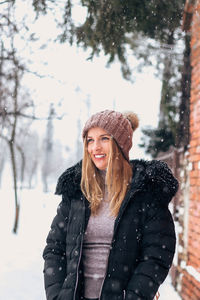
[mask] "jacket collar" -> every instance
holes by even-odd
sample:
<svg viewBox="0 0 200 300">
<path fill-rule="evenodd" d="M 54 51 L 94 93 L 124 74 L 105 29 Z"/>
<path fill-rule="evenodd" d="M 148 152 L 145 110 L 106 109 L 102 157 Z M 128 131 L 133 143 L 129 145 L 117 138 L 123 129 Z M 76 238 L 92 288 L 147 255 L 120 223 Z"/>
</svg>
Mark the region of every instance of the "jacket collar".
<svg viewBox="0 0 200 300">
<path fill-rule="evenodd" d="M 165 162 L 157 160 L 145 161 L 147 160 L 136 160 L 138 159 L 130 161 L 133 171 L 133 175 L 131 185 L 131 193 L 136 191 L 148 191 L 154 194 L 156 199 L 158 199 L 162 204 L 167 205 L 178 190 L 178 181 L 174 177 L 171 171 Z M 75 165 L 68 169 L 59 177 L 58 182 L 56 188 L 55 194 L 60 195 L 66 193 L 70 197 L 74 195 L 80 188 L 81 176 L 82 160 Z"/>
<path fill-rule="evenodd" d="M 80 190 L 81 174 L 82 165 L 82 161 L 79 161 L 77 164 L 67 169 L 59 178 L 57 184 L 55 193 L 56 195 L 60 195 L 66 193 L 70 196 L 72 196 L 77 192 L 75 191 Z"/>
</svg>

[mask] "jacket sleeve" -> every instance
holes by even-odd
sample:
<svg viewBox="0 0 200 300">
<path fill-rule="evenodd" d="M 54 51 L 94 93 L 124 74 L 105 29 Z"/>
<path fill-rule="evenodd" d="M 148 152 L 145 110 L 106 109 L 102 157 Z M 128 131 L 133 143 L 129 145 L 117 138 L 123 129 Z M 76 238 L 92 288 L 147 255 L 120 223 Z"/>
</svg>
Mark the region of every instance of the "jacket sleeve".
<svg viewBox="0 0 200 300">
<path fill-rule="evenodd" d="M 69 208 L 70 204 L 69 201 L 63 201 L 59 205 L 57 210 L 57 214 L 53 220 L 49 234 L 48 234 L 46 242 L 47 242 L 46 246 L 43 252 L 43 257 L 45 261 L 44 266 L 44 280 L 47 300 L 56 300 L 62 288 L 62 286 L 66 276 L 66 239 L 67 225 L 69 212 Z"/>
<path fill-rule="evenodd" d="M 147 216 L 144 224 L 144 228 L 142 233 L 141 248 L 141 252 L 138 264 L 127 286 L 125 300 L 152 300 L 154 297 L 158 289 L 160 284 L 163 282 L 167 275 L 171 266 L 175 250 L 175 246 L 176 240 L 173 220 L 170 212 L 167 207 L 162 207 L 152 204 L 146 207 L 147 212 Z"/>
</svg>

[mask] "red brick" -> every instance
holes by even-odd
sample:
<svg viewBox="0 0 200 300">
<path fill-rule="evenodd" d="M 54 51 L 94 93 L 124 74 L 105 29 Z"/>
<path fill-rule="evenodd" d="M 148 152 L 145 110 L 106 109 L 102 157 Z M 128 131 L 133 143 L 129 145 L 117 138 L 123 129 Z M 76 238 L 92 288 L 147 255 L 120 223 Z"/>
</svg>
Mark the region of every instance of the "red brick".
<svg viewBox="0 0 200 300">
<path fill-rule="evenodd" d="M 190 265 L 200 272 L 200 200 L 200 172 L 199 168 L 200 156 L 200 84 L 200 10 L 200 0 L 192 1 L 186 0 L 185 5 L 185 13 L 193 13 L 191 25 L 189 30 L 191 34 L 191 64 L 192 68 L 191 77 L 190 112 L 190 137 L 189 160 L 192 164 L 192 169 L 189 175 L 190 184 L 189 191 L 189 209 L 188 232 L 187 259 L 187 265 Z M 183 300 L 200 300 L 200 283 L 185 270 L 180 273 L 182 274 L 181 285 L 182 289 L 180 295 Z M 184 15 L 183 20 L 184 21 Z"/>
</svg>

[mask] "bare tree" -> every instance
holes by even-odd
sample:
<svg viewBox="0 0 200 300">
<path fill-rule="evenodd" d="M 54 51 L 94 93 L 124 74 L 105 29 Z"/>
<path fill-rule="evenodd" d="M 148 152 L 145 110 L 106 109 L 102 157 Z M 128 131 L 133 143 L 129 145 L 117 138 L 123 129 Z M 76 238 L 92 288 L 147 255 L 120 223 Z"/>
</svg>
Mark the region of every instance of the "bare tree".
<svg viewBox="0 0 200 300">
<path fill-rule="evenodd" d="M 4 10 L 0 14 L 1 19 L 0 24 L 0 31 L 2 38 L 0 53 L 0 138 L 5 141 L 9 149 L 13 180 L 15 200 L 15 218 L 13 232 L 16 233 L 18 227 L 19 213 L 20 207 L 17 190 L 19 177 L 17 172 L 16 153 L 18 150 L 21 155 L 22 160 L 22 169 L 24 169 L 25 160 L 21 145 L 18 145 L 17 138 L 20 128 L 21 117 L 25 115 L 29 109 L 33 104 L 24 92 L 21 85 L 21 81 L 25 71 L 25 67 L 17 52 L 15 45 L 15 38 L 18 33 L 18 29 L 13 16 L 13 7 L 11 1 L 4 1 L 8 4 Z M 23 180 L 23 170 L 21 173 L 21 180 Z"/>
<path fill-rule="evenodd" d="M 39 137 L 37 133 L 37 132 L 28 131 L 30 132 L 25 136 L 23 149 L 25 158 L 25 162 L 24 175 L 25 178 L 24 181 L 27 185 L 29 189 L 33 188 L 33 181 L 35 178 L 35 182 L 36 184 L 37 175 L 37 171 L 39 163 L 40 158 Z"/>
<path fill-rule="evenodd" d="M 2 123 L 2 130 L 0 134 L 0 137 L 5 140 L 8 146 L 10 152 L 10 156 L 12 169 L 14 188 L 15 200 L 15 221 L 13 230 L 15 234 L 17 232 L 19 212 L 20 207 L 17 192 L 17 184 L 18 176 L 17 172 L 16 153 L 17 149 L 22 157 L 23 164 L 25 163 L 22 148 L 17 142 L 17 136 L 18 128 L 20 125 L 19 120 L 26 109 L 30 107 L 30 103 L 26 102 L 22 102 L 20 96 L 20 81 L 24 71 L 22 66 L 20 65 L 16 55 L 15 49 L 14 48 L 12 54 L 10 57 L 9 64 L 11 64 L 10 72 L 7 76 L 7 83 L 10 85 L 8 89 L 1 91 L 2 96 L 2 99 L 7 101 L 1 101 Z M 21 173 L 21 180 L 23 177 L 23 170 Z M 8 66 L 8 62 L 7 60 L 6 66 Z"/>
<path fill-rule="evenodd" d="M 1 188 L 1 183 L 3 174 L 4 168 L 7 158 L 7 149 L 5 141 L 0 139 L 0 186 Z"/>
<path fill-rule="evenodd" d="M 47 123 L 46 134 L 43 145 L 43 157 L 42 176 L 43 186 L 43 190 L 45 193 L 48 192 L 48 178 L 51 172 L 52 164 L 53 144 L 53 122 L 52 122 L 54 115 L 54 108 L 52 103 L 51 102 L 49 110 L 49 114 Z"/>
<path fill-rule="evenodd" d="M 26 21 L 26 15 L 19 21 L 16 17 L 15 10 L 17 6 L 14 0 L 0 1 L 0 33 L 1 37 L 0 46 L 0 140 L 6 143 L 10 158 L 12 172 L 15 200 L 15 216 L 13 232 L 17 233 L 19 217 L 20 203 L 19 194 L 18 196 L 19 183 L 21 183 L 20 187 L 22 188 L 27 172 L 31 173 L 29 180 L 30 186 L 32 183 L 32 178 L 36 172 L 38 160 L 34 158 L 34 162 L 35 163 L 28 161 L 28 151 L 25 146 L 26 137 L 29 131 L 29 127 L 33 120 L 39 119 L 34 115 L 34 105 L 29 94 L 23 84 L 24 75 L 28 72 L 40 77 L 40 74 L 30 71 L 28 63 L 29 58 L 25 59 L 18 49 L 17 40 L 23 41 L 24 48 L 28 49 L 30 41 L 35 41 L 35 37 L 34 33 L 30 32 Z M 38 148 L 34 150 L 38 151 Z"/>
</svg>

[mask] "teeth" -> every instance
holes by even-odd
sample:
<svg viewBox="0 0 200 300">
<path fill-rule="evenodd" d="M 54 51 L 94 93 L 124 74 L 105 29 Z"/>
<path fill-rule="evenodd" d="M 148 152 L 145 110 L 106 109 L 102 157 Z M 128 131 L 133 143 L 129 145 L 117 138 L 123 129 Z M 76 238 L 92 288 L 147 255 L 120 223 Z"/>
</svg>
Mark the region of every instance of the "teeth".
<svg viewBox="0 0 200 300">
<path fill-rule="evenodd" d="M 96 158 L 101 158 L 105 156 L 106 155 L 95 155 Z"/>
</svg>

